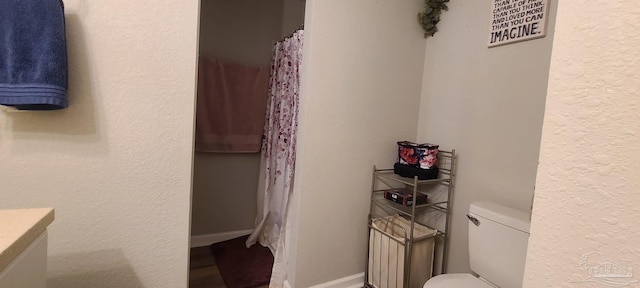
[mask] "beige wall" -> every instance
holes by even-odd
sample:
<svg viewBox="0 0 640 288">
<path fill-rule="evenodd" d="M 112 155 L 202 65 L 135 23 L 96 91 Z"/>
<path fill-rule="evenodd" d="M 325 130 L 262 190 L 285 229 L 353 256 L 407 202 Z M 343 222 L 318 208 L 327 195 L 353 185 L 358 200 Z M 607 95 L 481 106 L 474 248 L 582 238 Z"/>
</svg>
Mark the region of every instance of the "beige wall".
<svg viewBox="0 0 640 288">
<path fill-rule="evenodd" d="M 297 238 L 297 244 L 288 243 L 294 258 L 289 264 L 289 281 L 292 287 L 306 287 L 363 272 L 364 268 L 367 236 L 366 229 L 370 195 L 372 165 L 391 167 L 395 159 L 396 141 L 400 139 L 415 140 L 418 118 L 417 109 L 422 83 L 422 75 L 425 44 L 421 30 L 416 23 L 416 15 L 424 2 L 420 0 L 403 1 L 391 0 L 372 1 L 308 0 L 305 22 L 305 41 L 295 186 L 292 202 L 295 223 L 291 223 L 293 238 Z"/>
<path fill-rule="evenodd" d="M 193 203 L 192 210 L 191 235 L 205 235 L 226 232 L 253 229 L 256 215 L 256 198 L 260 156 L 256 153 L 248 154 L 224 154 L 202 153 L 196 152 L 194 162 Z"/>
<path fill-rule="evenodd" d="M 202 9 L 200 23 L 200 53 L 207 56 L 216 57 L 223 60 L 240 62 L 249 65 L 268 65 L 270 62 L 273 42 L 280 39 L 283 10 L 283 0 L 266 0 L 262 1 L 244 0 L 202 0 Z"/>
<path fill-rule="evenodd" d="M 443 149 L 456 149 L 458 157 L 454 194 L 450 244 L 449 272 L 464 272 L 469 271 L 466 213 L 472 201 L 489 200 L 526 211 L 530 210 L 536 175 L 549 65 L 553 36 L 556 1 L 551 1 L 547 37 L 489 49 L 486 45 L 489 26 L 490 1 L 479 1 L 453 1 L 449 3 L 450 10 L 443 14 L 438 33 L 427 41 L 425 66 L 418 132 L 418 141 L 441 144 Z"/>
<path fill-rule="evenodd" d="M 69 66 L 69 109 L 63 111 L 10 113 L 0 111 L 0 208 L 51 207 L 56 208 L 56 219 L 49 229 L 49 250 L 48 287 L 133 287 L 187 287 L 190 201 L 198 18 L 198 1 L 89 1 L 65 0 L 66 12 Z"/>
<path fill-rule="evenodd" d="M 256 215 L 256 198 L 260 157 L 260 153 L 240 154 L 195 153 L 194 178 L 192 235 L 203 235 L 231 231 L 253 229 Z M 283 14 L 283 0 L 256 1 L 252 0 L 203 0 L 201 12 L 200 45 L 200 54 L 247 65 L 266 66 L 270 63 L 273 42 L 280 39 Z"/>
<path fill-rule="evenodd" d="M 640 135 L 638 131 L 640 100 L 638 93 L 640 68 L 638 64 L 640 40 L 640 7 L 636 1 L 562 1 L 559 5 L 551 67 L 534 204 L 532 226 L 525 276 L 524 287 L 611 287 L 597 282 L 605 279 L 594 277 L 592 282 L 586 282 L 589 269 L 601 264 L 607 259 L 619 265 L 633 269 L 633 278 L 612 278 L 608 280 L 624 282 L 640 280 L 640 231 L 637 226 L 640 222 L 640 177 L 638 173 L 640 169 Z M 588 268 L 579 264 L 585 258 Z"/>
<path fill-rule="evenodd" d="M 283 0 L 283 6 L 282 31 L 282 36 L 284 37 L 289 35 L 293 32 L 300 28 L 304 23 L 305 14 L 305 10 L 306 0 Z"/>
</svg>

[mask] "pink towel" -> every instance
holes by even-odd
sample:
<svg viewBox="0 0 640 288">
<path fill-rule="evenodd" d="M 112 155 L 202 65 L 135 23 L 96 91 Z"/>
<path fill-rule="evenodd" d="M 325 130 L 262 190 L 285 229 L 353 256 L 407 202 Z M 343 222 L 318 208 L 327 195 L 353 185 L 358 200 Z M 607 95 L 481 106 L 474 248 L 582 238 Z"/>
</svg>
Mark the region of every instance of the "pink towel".
<svg viewBox="0 0 640 288">
<path fill-rule="evenodd" d="M 260 151 L 263 132 L 268 91 L 269 73 L 268 67 L 251 67 L 242 65 L 211 60 L 201 56 L 199 62 L 199 70 L 196 121 L 196 140 L 195 145 L 196 151 L 205 152 L 244 153 L 254 153 Z"/>
</svg>

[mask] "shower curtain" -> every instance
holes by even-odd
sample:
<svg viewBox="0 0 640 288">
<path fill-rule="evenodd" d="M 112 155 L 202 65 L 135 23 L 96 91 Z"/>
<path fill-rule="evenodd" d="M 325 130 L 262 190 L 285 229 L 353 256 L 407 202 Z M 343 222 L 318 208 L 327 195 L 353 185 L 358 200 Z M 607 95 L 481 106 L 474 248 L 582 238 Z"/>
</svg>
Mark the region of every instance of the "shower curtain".
<svg viewBox="0 0 640 288">
<path fill-rule="evenodd" d="M 297 119 L 298 115 L 300 68 L 302 60 L 303 30 L 298 30 L 289 37 L 275 44 L 271 70 L 270 88 L 265 121 L 264 137 L 261 151 L 262 155 L 258 188 L 258 203 L 257 224 L 255 229 L 246 242 L 247 248 L 258 241 L 262 245 L 268 247 L 274 255 L 274 264 L 270 287 L 282 287 L 286 276 L 285 236 L 288 201 L 293 185 L 295 164 Z"/>
</svg>

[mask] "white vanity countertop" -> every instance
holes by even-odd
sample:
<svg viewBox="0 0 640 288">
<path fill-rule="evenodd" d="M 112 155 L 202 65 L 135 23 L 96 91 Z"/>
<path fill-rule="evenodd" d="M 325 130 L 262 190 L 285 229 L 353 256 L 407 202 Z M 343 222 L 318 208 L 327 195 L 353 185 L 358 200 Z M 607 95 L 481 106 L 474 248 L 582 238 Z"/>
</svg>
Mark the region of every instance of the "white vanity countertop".
<svg viewBox="0 0 640 288">
<path fill-rule="evenodd" d="M 54 209 L 50 208 L 38 208 L 36 209 L 28 209 L 0 210 L 0 272 L 4 270 L 10 263 L 42 233 L 46 230 L 47 226 L 53 222 L 54 218 Z"/>
</svg>

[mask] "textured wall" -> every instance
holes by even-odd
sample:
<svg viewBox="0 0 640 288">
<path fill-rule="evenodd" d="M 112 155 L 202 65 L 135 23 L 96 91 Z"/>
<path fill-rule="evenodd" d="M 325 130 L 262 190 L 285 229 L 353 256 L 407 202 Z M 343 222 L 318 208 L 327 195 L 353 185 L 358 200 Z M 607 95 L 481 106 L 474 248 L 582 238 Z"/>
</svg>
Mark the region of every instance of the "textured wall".
<svg viewBox="0 0 640 288">
<path fill-rule="evenodd" d="M 65 0 L 69 63 L 69 110 L 46 112 L 0 113 L 0 208 L 55 207 L 57 220 L 50 226 L 48 287 L 105 287 L 187 287 L 189 223 L 198 18 L 198 1 L 91 1 Z"/>
<path fill-rule="evenodd" d="M 196 153 L 194 167 L 192 235 L 203 235 L 231 231 L 251 229 L 255 226 L 256 208 L 256 199 L 260 157 L 260 153 L 242 154 Z M 258 1 L 250 0 L 202 0 L 200 27 L 200 54 L 224 60 L 248 65 L 267 66 L 270 62 L 273 43 L 280 39 L 283 14 L 283 0 Z"/>
<path fill-rule="evenodd" d="M 290 246 L 298 255 L 289 271 L 292 287 L 306 287 L 362 272 L 364 268 L 367 243 L 366 222 L 369 206 L 372 164 L 391 168 L 396 154 L 396 141 L 400 139 L 415 140 L 418 116 L 417 111 L 421 87 L 425 41 L 416 20 L 416 14 L 424 1 L 371 0 L 308 0 L 305 22 L 305 40 L 298 150 L 294 193 L 300 196 L 291 202 L 299 216 L 293 218 L 298 221 L 297 246 Z"/>
<path fill-rule="evenodd" d="M 638 94 L 640 67 L 637 62 L 640 57 L 640 7 L 636 1 L 562 1 L 559 5 L 552 58 L 533 213 L 532 226 L 525 276 L 525 287 L 614 287 L 597 283 L 605 280 L 621 282 L 640 280 L 640 231 L 637 226 L 640 222 L 640 175 L 640 135 L 638 131 L 640 100 Z M 591 282 L 584 282 L 588 275 L 588 270 L 607 260 L 635 270 L 632 278 L 611 277 L 607 279 L 594 277 Z M 579 265 L 584 258 L 587 266 Z M 592 22 L 584 19 L 598 19 Z"/>
<path fill-rule="evenodd" d="M 551 1 L 547 37 L 488 49 L 486 45 L 490 18 L 490 1 L 451 1 L 449 11 L 443 13 L 438 32 L 434 37 L 427 40 L 423 86 L 418 129 L 418 140 L 440 144 L 445 149 L 456 149 L 458 155 L 457 172 L 454 191 L 448 272 L 469 272 L 467 230 L 467 212 L 471 202 L 482 200 L 492 201 L 527 211 L 531 208 L 536 174 L 553 35 L 556 1 Z"/>
</svg>

